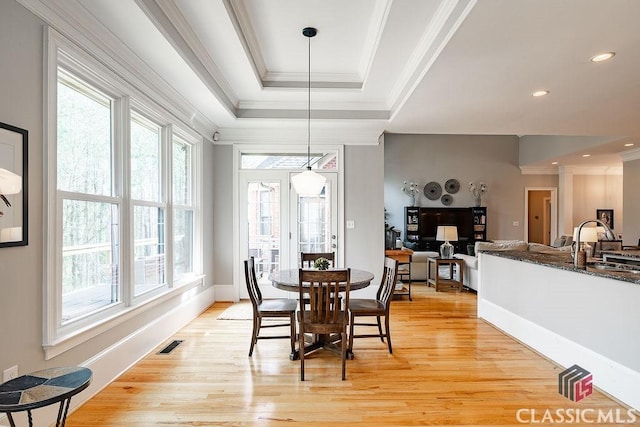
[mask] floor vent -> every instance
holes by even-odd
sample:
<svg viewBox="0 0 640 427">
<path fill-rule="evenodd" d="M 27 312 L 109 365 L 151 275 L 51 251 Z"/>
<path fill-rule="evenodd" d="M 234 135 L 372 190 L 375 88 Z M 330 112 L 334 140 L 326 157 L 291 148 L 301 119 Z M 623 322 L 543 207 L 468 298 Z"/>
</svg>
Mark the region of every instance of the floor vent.
<svg viewBox="0 0 640 427">
<path fill-rule="evenodd" d="M 184 340 L 173 340 L 173 341 L 160 351 L 156 354 L 168 354 L 172 352 L 177 346 L 181 344 Z"/>
</svg>

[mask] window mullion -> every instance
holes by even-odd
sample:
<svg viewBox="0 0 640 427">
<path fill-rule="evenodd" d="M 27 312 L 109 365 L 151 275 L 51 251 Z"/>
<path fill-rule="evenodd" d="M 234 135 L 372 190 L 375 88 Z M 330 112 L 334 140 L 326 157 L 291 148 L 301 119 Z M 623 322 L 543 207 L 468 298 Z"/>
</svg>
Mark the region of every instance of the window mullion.
<svg viewBox="0 0 640 427">
<path fill-rule="evenodd" d="M 162 198 L 165 208 L 165 225 L 164 229 L 165 233 L 165 271 L 167 283 L 170 288 L 174 287 L 173 276 L 174 278 L 173 240 L 174 233 L 173 224 L 173 214 L 172 175 L 170 172 L 172 169 L 172 156 L 173 126 L 169 124 L 163 128 L 162 135 L 162 172 L 161 176 L 162 182 Z"/>
<path fill-rule="evenodd" d="M 129 97 L 125 96 L 117 99 L 114 117 L 114 135 L 115 163 L 114 168 L 116 196 L 120 199 L 120 253 L 119 257 L 120 265 L 119 278 L 121 299 L 127 307 L 131 306 L 134 294 L 133 273 L 133 227 L 132 223 L 133 209 L 130 198 L 131 191 L 130 186 L 131 179 L 130 144 L 130 120 L 131 114 Z"/>
</svg>

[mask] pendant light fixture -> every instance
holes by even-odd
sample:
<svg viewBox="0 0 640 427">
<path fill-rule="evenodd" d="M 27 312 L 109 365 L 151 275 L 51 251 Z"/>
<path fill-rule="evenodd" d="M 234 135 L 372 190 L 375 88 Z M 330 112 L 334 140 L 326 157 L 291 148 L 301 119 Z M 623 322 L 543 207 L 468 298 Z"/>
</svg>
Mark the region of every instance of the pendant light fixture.
<svg viewBox="0 0 640 427">
<path fill-rule="evenodd" d="M 308 58 L 308 114 L 307 137 L 307 170 L 291 177 L 291 181 L 297 193 L 302 196 L 315 196 L 320 194 L 324 186 L 326 179 L 325 177 L 311 170 L 310 155 L 310 117 L 311 105 L 310 101 L 311 93 L 311 77 L 310 73 L 311 63 L 311 55 L 310 48 L 311 38 L 317 34 L 317 29 L 310 27 L 302 29 L 302 34 L 309 39 Z"/>
</svg>

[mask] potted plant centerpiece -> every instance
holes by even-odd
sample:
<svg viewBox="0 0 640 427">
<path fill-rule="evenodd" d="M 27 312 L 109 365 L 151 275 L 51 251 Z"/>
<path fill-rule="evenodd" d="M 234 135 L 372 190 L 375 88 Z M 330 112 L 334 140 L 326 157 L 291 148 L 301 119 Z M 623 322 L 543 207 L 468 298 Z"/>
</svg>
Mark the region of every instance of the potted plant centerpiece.
<svg viewBox="0 0 640 427">
<path fill-rule="evenodd" d="M 330 266 L 330 261 L 324 257 L 320 257 L 314 261 L 314 268 L 318 269 L 319 270 L 328 270 Z"/>
</svg>

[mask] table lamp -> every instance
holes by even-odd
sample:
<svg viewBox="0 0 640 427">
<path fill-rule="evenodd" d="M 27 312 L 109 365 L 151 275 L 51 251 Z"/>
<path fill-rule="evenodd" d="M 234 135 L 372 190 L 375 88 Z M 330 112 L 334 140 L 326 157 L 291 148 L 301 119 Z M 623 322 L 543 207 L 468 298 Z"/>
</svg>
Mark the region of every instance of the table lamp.
<svg viewBox="0 0 640 427">
<path fill-rule="evenodd" d="M 588 243 L 598 242 L 598 231 L 596 227 L 583 227 L 580 232 L 580 247 L 575 249 L 576 253 L 575 257 L 579 255 L 580 251 L 583 251 L 590 256 L 592 256 L 592 248 Z M 573 241 L 577 243 L 578 235 L 578 227 L 575 227 L 573 234 Z"/>
<path fill-rule="evenodd" d="M 437 231 L 436 240 L 445 242 L 440 246 L 440 254 L 441 258 L 452 258 L 454 253 L 454 249 L 453 245 L 448 242 L 453 241 L 457 241 L 458 237 L 457 226 L 438 226 Z"/>
</svg>

